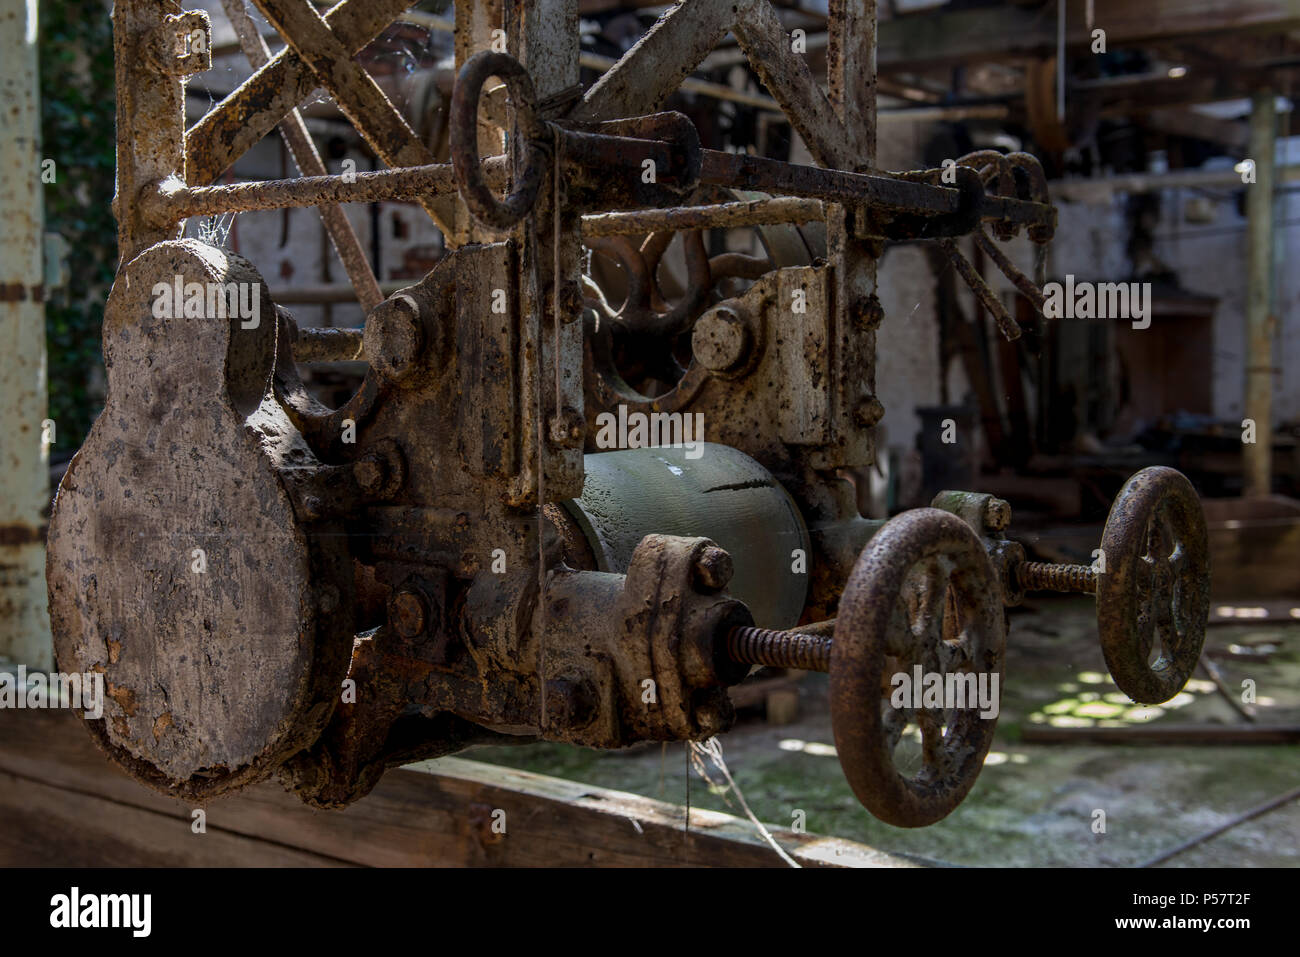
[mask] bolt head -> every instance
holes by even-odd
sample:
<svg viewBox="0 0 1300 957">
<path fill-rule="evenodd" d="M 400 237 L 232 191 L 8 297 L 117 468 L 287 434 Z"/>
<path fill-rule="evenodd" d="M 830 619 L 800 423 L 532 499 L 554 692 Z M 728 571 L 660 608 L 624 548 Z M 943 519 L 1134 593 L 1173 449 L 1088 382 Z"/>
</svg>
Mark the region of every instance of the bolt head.
<svg viewBox="0 0 1300 957">
<path fill-rule="evenodd" d="M 424 339 L 419 307 L 410 295 L 396 294 L 374 308 L 366 318 L 363 343 L 367 358 L 378 374 L 391 381 L 401 381 L 416 371 L 424 345 Z"/>
<path fill-rule="evenodd" d="M 1011 523 L 1011 510 L 1008 502 L 997 498 L 990 498 L 986 504 L 984 514 L 984 522 L 987 528 L 994 531 L 1004 531 Z"/>
<path fill-rule="evenodd" d="M 414 638 L 424 632 L 427 623 L 428 611 L 425 599 L 415 591 L 404 588 L 393 594 L 389 601 L 388 610 L 390 624 L 398 635 L 406 639 Z"/>
<path fill-rule="evenodd" d="M 353 466 L 353 473 L 360 488 L 366 493 L 372 495 L 378 494 L 383 489 L 388 477 L 388 471 L 384 458 L 376 453 L 371 452 L 356 461 Z"/>
<path fill-rule="evenodd" d="M 854 415 L 855 422 L 861 427 L 866 428 L 874 427 L 883 417 L 886 409 L 876 396 L 872 396 L 859 404 L 855 410 Z"/>
<path fill-rule="evenodd" d="M 724 304 L 707 311 L 695 324 L 692 340 L 693 353 L 705 368 L 715 372 L 734 372 L 742 366 L 749 354 L 751 346 L 751 335 L 747 325 L 738 313 Z"/>
<path fill-rule="evenodd" d="M 550 420 L 550 438 L 552 443 L 561 448 L 581 448 L 585 436 L 586 424 L 583 416 L 574 409 L 565 407 L 564 411 Z"/>
<path fill-rule="evenodd" d="M 715 545 L 710 545 L 701 550 L 693 567 L 695 583 L 700 590 L 707 592 L 716 592 L 724 589 L 731 579 L 734 572 L 734 566 L 730 554 L 725 550 Z"/>
</svg>

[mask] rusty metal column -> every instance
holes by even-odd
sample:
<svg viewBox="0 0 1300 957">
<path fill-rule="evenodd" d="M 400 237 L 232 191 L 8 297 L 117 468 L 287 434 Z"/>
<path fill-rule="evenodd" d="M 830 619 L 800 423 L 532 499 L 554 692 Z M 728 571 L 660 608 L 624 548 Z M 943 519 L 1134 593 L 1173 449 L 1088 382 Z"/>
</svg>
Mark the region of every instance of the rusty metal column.
<svg viewBox="0 0 1300 957">
<path fill-rule="evenodd" d="M 37 668 L 50 668 L 52 657 L 45 583 L 42 513 L 48 499 L 48 448 L 45 443 L 47 400 L 42 243 L 43 229 L 37 39 L 37 5 L 29 0 L 0 0 L 0 111 L 8 127 L 0 138 L 0 238 L 0 407 L 6 419 L 0 429 L 0 609 L 0 656 Z"/>
<path fill-rule="evenodd" d="M 1273 279 L 1274 191 L 1276 124 L 1275 96 L 1270 89 L 1254 94 L 1250 126 L 1249 155 L 1254 164 L 1255 180 L 1247 189 L 1247 276 L 1245 417 L 1255 422 L 1255 443 L 1243 445 L 1244 491 L 1245 496 L 1265 496 L 1271 493 L 1272 461 L 1272 397 L 1274 373 L 1273 343 L 1275 320 L 1272 310 Z"/>
</svg>

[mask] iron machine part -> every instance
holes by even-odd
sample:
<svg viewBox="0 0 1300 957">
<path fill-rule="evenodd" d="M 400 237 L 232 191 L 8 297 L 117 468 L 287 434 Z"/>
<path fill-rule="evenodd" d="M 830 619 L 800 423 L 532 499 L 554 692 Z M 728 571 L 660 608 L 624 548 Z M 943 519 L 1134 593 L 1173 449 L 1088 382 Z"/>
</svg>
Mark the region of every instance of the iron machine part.
<svg viewBox="0 0 1300 957">
<path fill-rule="evenodd" d="M 1033 303 L 1043 296 L 995 245 L 1024 231 L 1041 252 L 1056 228 L 1040 166 L 1025 154 L 972 153 L 949 168 L 890 175 L 875 169 L 872 3 L 852 0 L 831 8 L 828 93 L 792 49 L 770 0 L 683 0 L 590 89 L 580 87 L 577 0 L 510 0 L 502 17 L 510 53 L 488 52 L 487 25 L 457 6 L 459 75 L 449 111 L 451 162 L 440 165 L 351 56 L 405 10 L 407 0 L 344 0 L 322 15 L 303 0 L 255 0 L 286 44 L 247 81 L 186 130 L 183 78 L 208 68 L 207 17 L 157 0 L 118 0 L 113 11 L 117 61 L 119 269 L 104 319 L 107 405 L 61 483 L 51 520 L 47 573 L 57 656 L 63 670 L 104 673 L 110 699 L 90 734 L 133 777 L 164 792 L 200 801 L 275 775 L 312 805 L 339 808 L 364 797 L 389 767 L 482 744 L 552 740 L 599 748 L 710 738 L 735 720 L 727 691 L 757 663 L 830 671 L 836 742 L 852 789 L 872 813 L 897 826 L 933 824 L 968 794 L 991 743 L 997 711 L 896 703 L 890 677 L 909 667 L 964 681 L 1000 679 L 1007 632 L 1001 609 L 1032 587 L 1096 590 L 1105 656 L 1123 690 L 1146 702 L 1176 694 L 1198 658 L 1209 604 L 1204 524 L 1187 480 L 1168 470 L 1141 473 L 1117 500 L 1102 546 L 1109 565 L 1101 574 L 1033 565 L 1005 534 L 1011 509 L 990 496 L 958 491 L 884 523 L 862 519 L 842 470 L 868 467 L 883 406 L 875 394 L 876 262 L 890 239 L 938 242 L 1010 337 L 1020 329 L 951 241 L 970 234 Z M 189 216 L 388 199 L 416 201 L 440 225 L 453 249 L 421 279 L 369 307 L 362 332 L 303 329 L 270 298 L 256 267 L 230 251 L 181 236 Z M 704 149 L 691 121 L 661 107 L 680 81 L 729 30 L 816 159 L 816 167 Z M 226 167 L 323 85 L 389 170 L 214 186 Z M 601 452 L 600 423 L 638 416 L 705 423 L 682 447 Z M 361 387 L 336 409 L 315 400 L 296 369 L 307 360 L 368 362 Z M 613 311 L 584 265 L 601 246 L 620 255 L 631 279 L 626 307 Z M 675 231 L 684 231 L 693 286 L 677 303 L 665 303 L 655 272 Z M 704 253 L 703 230 L 758 228 L 767 258 Z M 361 302 L 373 303 L 373 277 L 351 257 Z M 919 728 L 920 754 L 899 760 L 906 725 Z M 484 84 L 504 80 L 505 101 Z"/>
</svg>

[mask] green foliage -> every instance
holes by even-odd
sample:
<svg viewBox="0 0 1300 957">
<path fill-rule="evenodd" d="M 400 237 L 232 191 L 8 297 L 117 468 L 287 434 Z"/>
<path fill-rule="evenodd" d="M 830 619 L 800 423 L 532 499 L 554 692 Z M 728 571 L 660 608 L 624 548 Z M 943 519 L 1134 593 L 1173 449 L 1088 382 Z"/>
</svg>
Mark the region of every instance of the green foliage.
<svg viewBox="0 0 1300 957">
<path fill-rule="evenodd" d="M 66 288 L 53 293 L 46 305 L 50 416 L 57 424 L 58 450 L 78 448 L 100 408 L 88 385 L 101 367 L 100 335 L 104 306 L 116 267 L 116 225 L 111 209 L 115 170 L 115 115 L 113 50 L 109 3 L 98 0 L 42 0 L 39 12 L 39 63 L 42 113 L 42 157 L 56 161 L 56 182 L 41 185 L 44 192 L 46 230 L 60 233 L 69 243 L 68 263 L 70 280 Z"/>
</svg>

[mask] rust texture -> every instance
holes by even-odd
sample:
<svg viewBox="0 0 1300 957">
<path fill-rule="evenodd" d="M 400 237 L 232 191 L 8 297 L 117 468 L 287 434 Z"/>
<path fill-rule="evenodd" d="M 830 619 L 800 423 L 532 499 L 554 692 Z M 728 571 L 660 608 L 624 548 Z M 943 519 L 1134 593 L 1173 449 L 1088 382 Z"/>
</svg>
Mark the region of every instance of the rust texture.
<svg viewBox="0 0 1300 957">
<path fill-rule="evenodd" d="M 457 77 L 447 118 L 451 161 L 440 165 L 354 58 L 407 4 L 345 0 L 320 15 L 307 0 L 255 0 L 288 46 L 272 57 L 237 0 L 225 3 L 256 73 L 186 132 L 182 80 L 206 64 L 178 49 L 178 29 L 206 29 L 206 20 L 150 0 L 121 0 L 114 9 L 119 94 L 118 211 L 123 262 L 105 318 L 106 408 L 62 481 L 51 520 L 47 576 L 59 662 L 68 670 L 105 672 L 112 703 L 89 731 L 125 770 L 156 789 L 199 801 L 274 774 L 315 807 L 341 807 L 364 797 L 389 767 L 482 744 L 557 740 L 597 748 L 711 737 L 735 719 L 726 690 L 758 664 L 829 671 L 836 746 L 852 789 L 871 812 L 898 827 L 934 823 L 970 791 L 991 742 L 995 717 L 890 704 L 890 675 L 903 670 L 1001 678 L 1006 606 L 1034 587 L 1096 588 L 1103 647 L 1120 688 L 1146 702 L 1176 694 L 1197 660 L 1207 612 L 1204 522 L 1185 478 L 1169 472 L 1142 472 L 1118 498 L 1106 531 L 1107 573 L 1027 564 L 1004 500 L 959 490 L 887 522 L 863 520 L 843 470 L 869 467 L 884 406 L 875 394 L 876 265 L 888 241 L 938 242 L 1010 336 L 1019 330 L 956 246 L 968 235 L 1035 305 L 1043 294 L 995 245 L 1023 232 L 1042 249 L 1057 226 L 1040 165 L 1026 154 L 974 153 L 947 170 L 884 173 L 875 167 L 874 2 L 831 0 L 826 90 L 794 53 L 770 0 L 677 4 L 591 89 L 580 88 L 578 0 L 525 0 L 457 9 Z M 319 205 L 367 315 L 362 329 L 302 329 L 269 295 L 254 267 L 225 250 L 176 238 L 187 216 Z M 819 165 L 707 150 L 687 116 L 663 110 L 665 100 L 725 33 L 732 31 Z M 392 199 L 418 201 L 445 232 L 450 250 L 426 275 L 382 300 L 337 204 Z M 347 177 L 326 174 L 295 108 L 322 86 L 390 169 Z M 214 179 L 279 123 L 304 177 L 213 186 Z M 606 419 L 632 416 L 704 427 L 696 433 L 603 456 Z M 306 389 L 297 363 L 366 361 L 361 387 L 334 409 Z M 159 315 L 154 291 L 181 282 L 224 290 L 201 311 Z M 709 254 L 711 230 L 753 229 L 762 252 Z M 688 290 L 674 299 L 660 280 L 673 243 L 681 243 Z M 895 758 L 909 723 L 920 729 L 920 767 Z M 256 289 L 259 319 L 229 311 L 242 289 Z M 508 36 L 509 53 L 488 52 L 496 28 Z M 1165 656 L 1147 666 L 1157 636 Z"/>
<path fill-rule="evenodd" d="M 1096 572 L 1087 566 L 1027 562 L 1018 566 L 1017 573 L 1020 586 L 1027 590 L 1045 590 L 1084 593 L 1095 593 L 1097 585 Z"/>
</svg>

